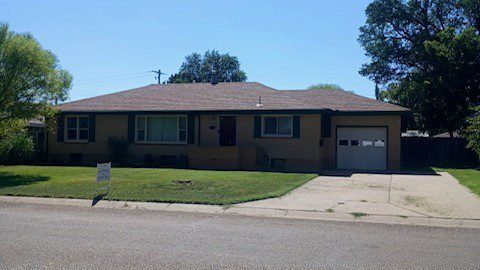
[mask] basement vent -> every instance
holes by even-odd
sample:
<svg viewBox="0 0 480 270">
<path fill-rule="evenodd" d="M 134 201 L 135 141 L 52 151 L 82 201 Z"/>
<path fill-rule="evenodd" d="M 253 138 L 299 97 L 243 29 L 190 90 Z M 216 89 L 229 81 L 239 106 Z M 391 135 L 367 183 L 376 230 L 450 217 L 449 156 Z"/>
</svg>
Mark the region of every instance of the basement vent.
<svg viewBox="0 0 480 270">
<path fill-rule="evenodd" d="M 173 155 L 161 155 L 159 159 L 159 165 L 162 167 L 175 167 L 177 164 L 177 157 Z"/>
<path fill-rule="evenodd" d="M 285 169 L 285 159 L 283 158 L 272 158 L 271 161 L 271 168 L 274 169 Z"/>
<path fill-rule="evenodd" d="M 69 162 L 72 163 L 82 163 L 83 161 L 83 154 L 79 153 L 70 153 L 69 156 Z"/>
</svg>

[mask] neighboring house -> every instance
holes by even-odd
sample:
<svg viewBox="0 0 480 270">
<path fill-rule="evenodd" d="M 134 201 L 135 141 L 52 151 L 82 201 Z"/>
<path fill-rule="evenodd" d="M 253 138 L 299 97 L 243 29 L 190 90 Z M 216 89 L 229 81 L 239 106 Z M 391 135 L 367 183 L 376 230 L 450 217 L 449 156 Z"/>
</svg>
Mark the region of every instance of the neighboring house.
<svg viewBox="0 0 480 270">
<path fill-rule="evenodd" d="M 454 131 L 452 135 L 454 136 L 452 137 L 451 137 L 449 132 L 446 132 L 442 133 L 432 136 L 434 138 L 459 138 L 461 137 L 459 133 L 459 132 Z"/>
<path fill-rule="evenodd" d="M 324 169 L 360 169 L 373 170 L 400 169 L 400 152 L 401 116 L 409 111 L 405 108 L 360 96 L 340 90 L 277 90 L 255 82 L 240 83 L 228 83 L 157 84 L 67 103 L 58 106 L 60 113 L 56 134 L 50 134 L 48 142 L 48 158 L 51 163 L 92 163 L 112 160 L 107 144 L 107 139 L 112 136 L 123 137 L 129 142 L 128 159 L 131 165 L 143 166 L 147 157 L 165 165 L 173 160 L 186 159 L 190 168 L 256 170 L 318 171 Z"/>
<path fill-rule="evenodd" d="M 418 130 L 406 130 L 406 131 L 401 133 L 401 137 L 429 137 L 429 134 L 426 132 L 422 132 Z"/>
</svg>

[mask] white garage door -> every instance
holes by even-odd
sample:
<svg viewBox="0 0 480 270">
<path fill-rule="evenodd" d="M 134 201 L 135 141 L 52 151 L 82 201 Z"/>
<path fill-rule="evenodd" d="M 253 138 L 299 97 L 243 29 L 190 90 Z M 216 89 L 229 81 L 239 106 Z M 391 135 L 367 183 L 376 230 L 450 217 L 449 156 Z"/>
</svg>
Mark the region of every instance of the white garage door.
<svg viewBox="0 0 480 270">
<path fill-rule="evenodd" d="M 340 169 L 376 170 L 386 170 L 387 166 L 387 127 L 337 127 L 337 168 Z"/>
</svg>

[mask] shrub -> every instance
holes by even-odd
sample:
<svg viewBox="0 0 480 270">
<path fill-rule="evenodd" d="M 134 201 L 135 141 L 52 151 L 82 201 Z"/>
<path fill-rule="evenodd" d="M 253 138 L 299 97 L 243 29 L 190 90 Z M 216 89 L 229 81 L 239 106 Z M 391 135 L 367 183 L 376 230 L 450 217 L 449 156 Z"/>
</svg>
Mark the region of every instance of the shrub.
<svg viewBox="0 0 480 270">
<path fill-rule="evenodd" d="M 13 134 L 4 134 L 0 139 L 0 164 L 23 164 L 28 163 L 33 161 L 35 150 L 35 144 L 31 136 L 25 131 L 23 131 Z"/>
<path fill-rule="evenodd" d="M 126 163 L 128 151 L 128 147 L 129 145 L 125 138 L 121 137 L 112 136 L 107 139 L 107 143 L 112 161 L 117 163 L 122 164 Z"/>
</svg>

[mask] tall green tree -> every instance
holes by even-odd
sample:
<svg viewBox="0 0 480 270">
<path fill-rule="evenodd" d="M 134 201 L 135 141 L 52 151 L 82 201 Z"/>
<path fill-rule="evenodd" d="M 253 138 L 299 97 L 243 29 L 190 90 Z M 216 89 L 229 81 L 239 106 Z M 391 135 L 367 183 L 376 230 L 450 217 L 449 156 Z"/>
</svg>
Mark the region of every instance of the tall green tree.
<svg viewBox="0 0 480 270">
<path fill-rule="evenodd" d="M 331 89 L 336 90 L 343 90 L 343 89 L 340 85 L 336 84 L 322 83 L 318 83 L 320 84 L 315 84 L 308 87 L 307 90 L 327 90 Z"/>
<path fill-rule="evenodd" d="M 67 98 L 69 89 L 71 84 L 72 76 L 65 70 L 59 68 L 57 59 L 53 53 L 45 49 L 35 40 L 31 34 L 23 34 L 10 31 L 8 24 L 0 24 L 0 123 L 7 121 L 28 120 L 38 116 L 47 116 L 53 113 L 53 104 L 57 101 L 62 101 Z"/>
<path fill-rule="evenodd" d="M 480 25 L 479 14 L 480 0 L 375 0 L 366 9 L 367 22 L 360 30 L 359 42 L 365 49 L 370 61 L 362 66 L 360 73 L 378 84 L 383 90 L 380 96 L 387 101 L 413 109 L 417 127 L 432 133 L 447 131 L 451 133 L 464 127 L 466 117 L 471 114 L 471 105 L 477 103 L 480 98 Z"/>
<path fill-rule="evenodd" d="M 215 50 L 210 50 L 205 52 L 203 56 L 198 53 L 193 53 L 187 56 L 181 66 L 179 72 L 170 76 L 167 83 L 181 83 L 204 82 L 210 82 L 215 72 L 219 82 L 243 82 L 247 80 L 247 77 L 245 73 L 240 67 L 240 63 L 237 57 L 228 55 L 228 53 L 222 54 Z"/>
<path fill-rule="evenodd" d="M 467 128 L 465 130 L 465 135 L 469 142 L 467 147 L 472 148 L 477 154 L 480 159 L 480 106 L 475 107 L 476 113 L 467 119 L 468 124 Z"/>
</svg>

